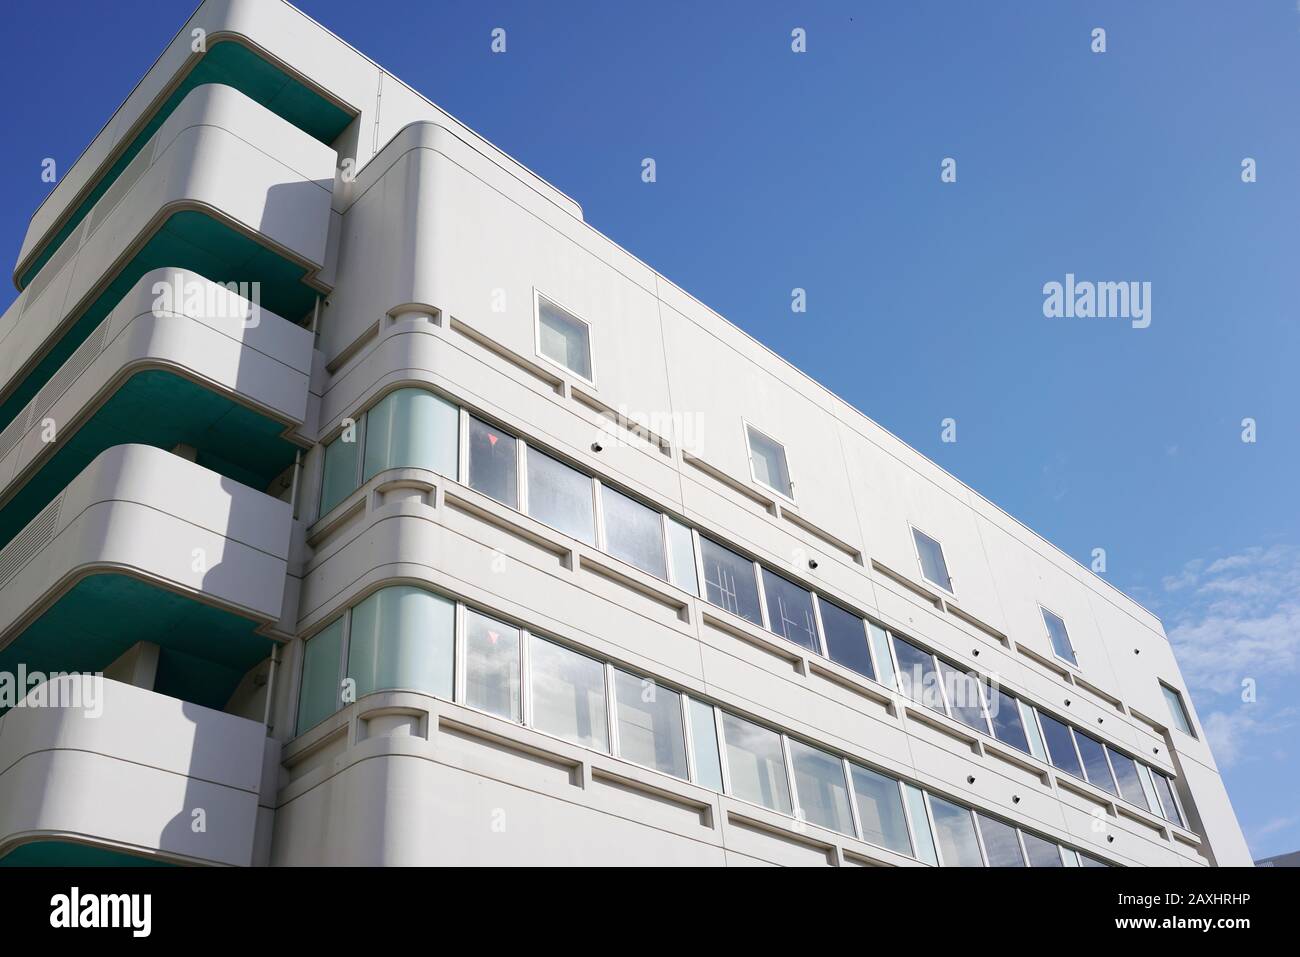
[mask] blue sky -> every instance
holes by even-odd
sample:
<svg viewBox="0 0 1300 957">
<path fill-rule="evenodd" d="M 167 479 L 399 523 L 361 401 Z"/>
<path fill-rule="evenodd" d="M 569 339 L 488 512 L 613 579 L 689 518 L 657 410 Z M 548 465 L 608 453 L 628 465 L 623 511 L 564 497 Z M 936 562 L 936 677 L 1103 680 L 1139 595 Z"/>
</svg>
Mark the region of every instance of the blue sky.
<svg viewBox="0 0 1300 957">
<path fill-rule="evenodd" d="M 1300 462 L 1300 326 L 1297 317 L 1300 19 L 1295 0 L 1178 3 L 1070 2 L 565 3 L 302 0 L 301 8 L 582 203 L 588 221 L 1081 561 L 1105 547 L 1108 579 L 1160 614 L 1171 634 L 1255 856 L 1300 849 L 1300 702 L 1300 514 L 1294 506 Z M 8 147 L 0 153 L 0 245 L 12 265 L 29 216 L 45 193 L 39 165 L 47 155 L 67 169 L 195 6 L 190 2 L 57 3 L 9 0 L 0 85 L 11 91 Z M 1043 285 L 1069 273 L 1082 279 L 1151 282 L 1151 323 L 1043 317 Z M 791 313 L 791 288 L 807 289 L 808 313 Z M 507 30 L 507 54 L 490 53 L 490 31 Z M 807 53 L 790 52 L 792 28 L 807 29 Z M 956 418 L 958 442 L 940 442 L 940 421 Z M 939 182 L 944 157 L 957 160 L 957 182 Z M 1105 54 L 1090 52 L 1092 28 L 1107 30 Z M 656 159 L 657 183 L 641 182 L 642 158 Z M 1257 161 L 1257 183 L 1241 182 L 1244 157 Z M 1243 418 L 1257 420 L 1257 442 L 1241 441 Z M 1241 701 L 1241 680 L 1256 681 L 1256 701 Z"/>
</svg>

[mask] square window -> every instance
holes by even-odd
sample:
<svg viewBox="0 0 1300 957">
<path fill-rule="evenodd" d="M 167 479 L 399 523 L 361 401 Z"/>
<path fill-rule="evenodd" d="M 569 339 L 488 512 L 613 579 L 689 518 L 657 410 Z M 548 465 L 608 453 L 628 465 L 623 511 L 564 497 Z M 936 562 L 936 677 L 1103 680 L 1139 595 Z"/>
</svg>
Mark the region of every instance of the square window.
<svg viewBox="0 0 1300 957">
<path fill-rule="evenodd" d="M 538 351 L 541 356 L 564 368 L 588 382 L 593 382 L 591 354 L 590 328 L 587 323 L 539 294 L 536 299 L 537 307 L 537 321 Z"/>
<path fill-rule="evenodd" d="M 1045 623 L 1055 655 L 1071 664 L 1077 666 L 1077 660 L 1064 622 L 1058 615 L 1040 606 Z"/>
<path fill-rule="evenodd" d="M 518 508 L 518 469 L 517 442 L 514 437 L 491 425 L 471 416 L 469 420 L 469 483 L 470 487 L 511 508 Z"/>
<path fill-rule="evenodd" d="M 981 813 L 977 813 L 979 828 L 988 862 L 989 867 L 1025 867 L 1025 861 L 1018 834 L 1015 828 L 1004 822 Z"/>
<path fill-rule="evenodd" d="M 971 810 L 967 808 L 930 795 L 930 804 L 935 832 L 943 860 L 943 865 L 949 867 L 980 867 L 984 866 Z"/>
<path fill-rule="evenodd" d="M 1167 703 L 1175 728 L 1195 738 L 1190 719 L 1181 695 L 1178 691 L 1161 682 L 1160 687 Z"/>
<path fill-rule="evenodd" d="M 832 660 L 868 678 L 875 677 L 863 619 L 818 596 L 818 600 L 828 655 Z"/>
<path fill-rule="evenodd" d="M 751 426 L 746 425 L 751 471 L 754 480 L 784 497 L 793 500 L 793 489 L 789 474 L 784 446 Z"/>
<path fill-rule="evenodd" d="M 1060 846 L 1052 842 L 1029 833 L 1021 832 L 1031 867 L 1064 867 Z"/>
<path fill-rule="evenodd" d="M 952 594 L 951 580 L 940 543 L 914 527 L 912 532 L 919 559 L 923 577 L 932 584 Z"/>
<path fill-rule="evenodd" d="M 792 808 L 780 735 L 773 731 L 727 713 L 723 712 L 722 721 L 731 793 L 739 798 L 787 815 L 792 814 Z"/>
<path fill-rule="evenodd" d="M 797 741 L 790 741 L 790 751 L 800 819 L 826 829 L 853 836 L 854 830 L 843 763 L 835 756 Z"/>
<path fill-rule="evenodd" d="M 701 535 L 700 540 L 707 601 L 760 626 L 762 621 L 754 567 L 754 563 Z"/>
<path fill-rule="evenodd" d="M 667 574 L 662 514 L 606 485 L 602 485 L 601 490 L 605 535 L 605 550 L 611 555 L 629 563 L 663 580 L 667 580 Z"/>
<path fill-rule="evenodd" d="M 770 631 L 794 643 L 813 651 L 818 651 L 818 640 L 811 593 L 765 568 L 762 571 Z"/>
<path fill-rule="evenodd" d="M 579 471 L 529 446 L 527 450 L 528 514 L 563 533 L 590 544 L 595 544 L 595 528 L 592 479 Z"/>
</svg>

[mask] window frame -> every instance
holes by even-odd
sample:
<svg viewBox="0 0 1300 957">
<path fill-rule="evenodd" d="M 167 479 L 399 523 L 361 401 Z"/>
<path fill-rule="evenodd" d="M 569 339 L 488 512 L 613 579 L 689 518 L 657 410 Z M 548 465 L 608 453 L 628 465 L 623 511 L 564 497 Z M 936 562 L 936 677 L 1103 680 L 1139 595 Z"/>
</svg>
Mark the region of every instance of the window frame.
<svg viewBox="0 0 1300 957">
<path fill-rule="evenodd" d="M 954 579 L 947 561 L 946 552 L 940 540 L 913 523 L 909 522 L 914 553 L 922 579 L 955 600 L 958 596 L 953 585 Z M 933 581 L 926 575 L 919 544 L 916 537 L 919 534 L 933 542 L 938 547 L 949 584 L 945 586 Z"/>
<path fill-rule="evenodd" d="M 742 417 L 742 426 L 751 482 L 773 494 L 792 505 L 797 505 L 795 497 L 795 482 L 786 445 L 767 432 L 752 424 L 749 420 Z M 770 442 L 780 450 L 789 487 L 785 492 L 775 488 L 758 478 L 754 461 L 755 457 L 750 435 L 751 431 Z"/>
<path fill-rule="evenodd" d="M 1186 734 L 1195 740 L 1199 740 L 1192 719 L 1191 712 L 1187 709 L 1186 700 L 1181 691 L 1163 680 L 1157 679 L 1159 684 L 1173 723 L 1170 728 Z M 1184 726 L 1179 726 L 1178 719 L 1181 715 Z M 1179 711 L 1175 712 L 1173 706 L 1176 702 Z"/>
<path fill-rule="evenodd" d="M 588 320 L 553 296 L 541 292 L 537 287 L 533 287 L 533 307 L 535 356 L 593 389 L 597 390 L 594 336 L 594 325 Z M 588 378 L 543 353 L 541 347 L 541 327 L 540 316 L 542 299 L 557 308 L 585 328 L 588 357 L 592 377 Z"/>
<path fill-rule="evenodd" d="M 1069 634 L 1068 627 L 1063 616 L 1039 602 L 1038 605 L 1046 636 L 1054 657 L 1077 671 L 1080 670 L 1077 651 Z M 1060 655 L 1057 650 L 1055 641 L 1052 635 L 1050 626 L 1046 614 L 1052 614 L 1061 624 L 1065 635 L 1066 643 L 1070 650 L 1073 660 Z"/>
</svg>

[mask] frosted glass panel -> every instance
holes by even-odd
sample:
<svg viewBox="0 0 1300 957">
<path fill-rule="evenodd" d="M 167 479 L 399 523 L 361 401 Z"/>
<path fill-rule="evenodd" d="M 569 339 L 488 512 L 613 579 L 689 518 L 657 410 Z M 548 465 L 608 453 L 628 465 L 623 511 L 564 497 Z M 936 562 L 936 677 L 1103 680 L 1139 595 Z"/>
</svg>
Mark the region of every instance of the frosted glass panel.
<svg viewBox="0 0 1300 957">
<path fill-rule="evenodd" d="M 360 426 L 346 430 L 325 448 L 324 455 L 322 487 L 318 515 L 325 515 L 357 488 L 359 483 L 358 468 L 362 443 Z"/>
<path fill-rule="evenodd" d="M 340 700 L 340 667 L 344 626 L 344 618 L 339 618 L 306 642 L 298 710 L 297 731 L 301 733 L 323 720 L 339 708 Z"/>
<path fill-rule="evenodd" d="M 564 533 L 589 544 L 595 544 L 595 533 L 592 479 L 584 474 L 530 447 L 527 451 L 528 489 L 528 513 L 538 520 Z"/>
<path fill-rule="evenodd" d="M 390 393 L 367 413 L 363 482 L 386 469 L 403 467 L 422 468 L 453 478 L 457 476 L 458 453 L 459 412 L 456 406 L 425 390 L 406 387 Z"/>
<path fill-rule="evenodd" d="M 451 699 L 453 686 L 454 627 L 454 603 L 423 589 L 412 586 L 393 586 L 372 594 L 353 609 L 347 674 L 356 682 L 357 697 L 376 690 L 407 689 Z"/>
</svg>

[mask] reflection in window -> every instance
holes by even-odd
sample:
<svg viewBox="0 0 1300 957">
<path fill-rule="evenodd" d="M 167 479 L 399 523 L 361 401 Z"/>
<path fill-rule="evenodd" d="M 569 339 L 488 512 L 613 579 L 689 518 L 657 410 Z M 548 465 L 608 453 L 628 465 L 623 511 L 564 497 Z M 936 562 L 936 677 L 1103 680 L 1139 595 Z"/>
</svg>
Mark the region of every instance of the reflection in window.
<svg viewBox="0 0 1300 957">
<path fill-rule="evenodd" d="M 912 823 L 912 832 L 916 845 L 915 851 L 917 859 L 934 866 L 938 866 L 938 857 L 934 842 L 931 824 L 924 792 L 916 786 L 904 783 L 903 787 L 907 809 Z"/>
<path fill-rule="evenodd" d="M 994 734 L 997 739 L 1025 753 L 1030 753 L 1030 747 L 1017 700 L 999 688 L 996 692 L 990 694 L 990 715 L 993 725 Z"/>
<path fill-rule="evenodd" d="M 797 811 L 803 820 L 818 826 L 852 836 L 854 831 L 842 760 L 820 750 L 796 741 L 790 741 L 790 750 L 796 792 L 799 804 Z"/>
<path fill-rule="evenodd" d="M 415 586 L 400 585 L 385 588 L 371 595 L 353 608 L 348 653 L 348 676 L 355 680 L 357 697 L 377 690 L 394 689 L 412 690 L 449 699 L 452 697 L 455 618 L 454 602 Z"/>
<path fill-rule="evenodd" d="M 868 621 L 868 635 L 875 666 L 878 672 L 878 682 L 890 688 L 899 688 L 891 656 L 889 636 L 886 630 L 873 622 Z"/>
<path fill-rule="evenodd" d="M 486 423 L 471 417 L 469 421 L 469 483 L 470 487 L 512 508 L 518 508 L 518 468 L 517 443 L 514 437 Z"/>
<path fill-rule="evenodd" d="M 1099 741 L 1081 732 L 1076 731 L 1075 738 L 1083 764 L 1087 780 L 1092 784 L 1113 794 L 1118 794 L 1107 760 L 1104 747 Z"/>
<path fill-rule="evenodd" d="M 297 732 L 302 733 L 335 712 L 340 704 L 340 669 L 345 618 L 341 617 L 305 642 L 297 721 Z"/>
<path fill-rule="evenodd" d="M 589 544 L 595 544 L 592 480 L 584 474 L 530 447 L 527 451 L 528 496 L 528 513 L 538 520 L 572 537 Z"/>
<path fill-rule="evenodd" d="M 875 678 L 863 619 L 818 596 L 818 600 L 828 657 L 834 661 L 866 677 Z"/>
<path fill-rule="evenodd" d="M 917 529 L 913 528 L 913 535 L 920 561 L 923 577 L 931 583 L 951 593 L 951 582 L 942 548 L 939 542 Z"/>
<path fill-rule="evenodd" d="M 805 648 L 815 651 L 819 650 L 811 593 L 765 568 L 762 570 L 770 630 L 774 633 Z"/>
<path fill-rule="evenodd" d="M 1066 629 L 1065 623 L 1060 617 L 1044 608 L 1042 612 L 1043 616 L 1055 654 L 1059 657 L 1073 664 L 1077 664 L 1075 654 Z"/>
<path fill-rule="evenodd" d="M 911 849 L 898 781 L 869 769 L 852 764 L 851 774 L 863 839 L 868 842 L 906 855 L 911 853 Z"/>
<path fill-rule="evenodd" d="M 782 445 L 751 426 L 747 426 L 747 435 L 753 476 L 756 481 L 788 498 L 794 497 L 787 464 L 785 450 Z"/>
<path fill-rule="evenodd" d="M 1021 700 L 1018 704 L 1023 725 L 1029 737 L 1030 753 L 1041 761 L 1049 761 L 1044 742 L 1038 725 L 1034 708 Z"/>
<path fill-rule="evenodd" d="M 1021 832 L 1031 867 L 1064 867 L 1059 845 L 1026 832 Z"/>
<path fill-rule="evenodd" d="M 971 811 L 967 808 L 950 803 L 931 794 L 929 800 L 937 840 L 944 867 L 982 867 L 983 863 Z"/>
<path fill-rule="evenodd" d="M 1045 713 L 1038 712 L 1051 764 L 1057 768 L 1082 779 L 1083 773 L 1075 750 L 1070 728 L 1066 725 Z"/>
<path fill-rule="evenodd" d="M 894 648 L 898 664 L 900 689 L 917 703 L 942 713 L 946 711 L 934 664 L 934 657 L 929 653 L 894 635 Z"/>
<path fill-rule="evenodd" d="M 1181 695 L 1177 690 L 1161 683 L 1160 687 L 1167 703 L 1175 727 L 1186 734 L 1195 737 L 1187 710 Z"/>
<path fill-rule="evenodd" d="M 714 709 L 712 705 L 693 699 L 689 699 L 692 740 L 696 777 L 695 782 L 703 787 L 722 792 L 723 784 Z"/>
<path fill-rule="evenodd" d="M 1145 793 L 1135 761 L 1126 755 L 1120 753 L 1108 747 L 1107 749 L 1110 760 L 1111 766 L 1115 774 L 1121 796 L 1126 800 L 1135 805 L 1144 809 L 1149 809 Z"/>
<path fill-rule="evenodd" d="M 607 552 L 663 580 L 667 580 L 662 514 L 604 484 L 601 489 Z"/>
<path fill-rule="evenodd" d="M 456 406 L 423 389 L 403 388 L 390 393 L 367 412 L 363 483 L 387 468 L 422 468 L 453 478 L 457 475 L 459 439 L 459 411 Z"/>
<path fill-rule="evenodd" d="M 609 751 L 605 694 L 604 665 L 600 662 L 549 641 L 533 636 L 530 645 L 530 683 L 533 725 L 539 730 L 600 751 Z"/>
<path fill-rule="evenodd" d="M 682 779 L 688 777 L 680 694 L 658 685 L 652 679 L 644 678 L 616 669 L 614 675 L 619 757 Z"/>
<path fill-rule="evenodd" d="M 780 736 L 775 732 L 724 712 L 722 716 L 723 731 L 732 795 L 789 816 L 792 811 Z"/>
<path fill-rule="evenodd" d="M 982 838 L 989 867 L 1024 867 L 1025 863 L 1016 828 L 979 812 L 978 817 L 980 834 Z"/>
<path fill-rule="evenodd" d="M 1165 819 L 1181 827 L 1186 825 L 1180 810 L 1175 796 L 1171 779 L 1161 772 L 1152 770 L 1152 776 L 1162 809 L 1162 813 Z"/>
<path fill-rule="evenodd" d="M 950 715 L 969 727 L 987 734 L 989 729 L 983 712 L 980 683 L 978 678 L 972 674 L 958 669 L 939 659 L 939 670 L 950 709 Z"/>
<path fill-rule="evenodd" d="M 668 540 L 673 584 L 694 595 L 699 595 L 694 551 L 691 528 L 672 518 L 667 518 Z"/>
<path fill-rule="evenodd" d="M 717 606 L 757 624 L 762 622 L 753 562 L 702 536 L 700 540 L 707 600 Z"/>
<path fill-rule="evenodd" d="M 472 707 L 481 709 L 513 721 L 521 720 L 520 695 L 520 634 L 518 629 L 474 611 L 466 609 L 466 703 Z"/>
<path fill-rule="evenodd" d="M 538 348 L 540 354 L 588 381 L 592 380 L 590 332 L 587 324 L 552 302 L 539 296 L 537 301 L 538 315 Z"/>
</svg>

